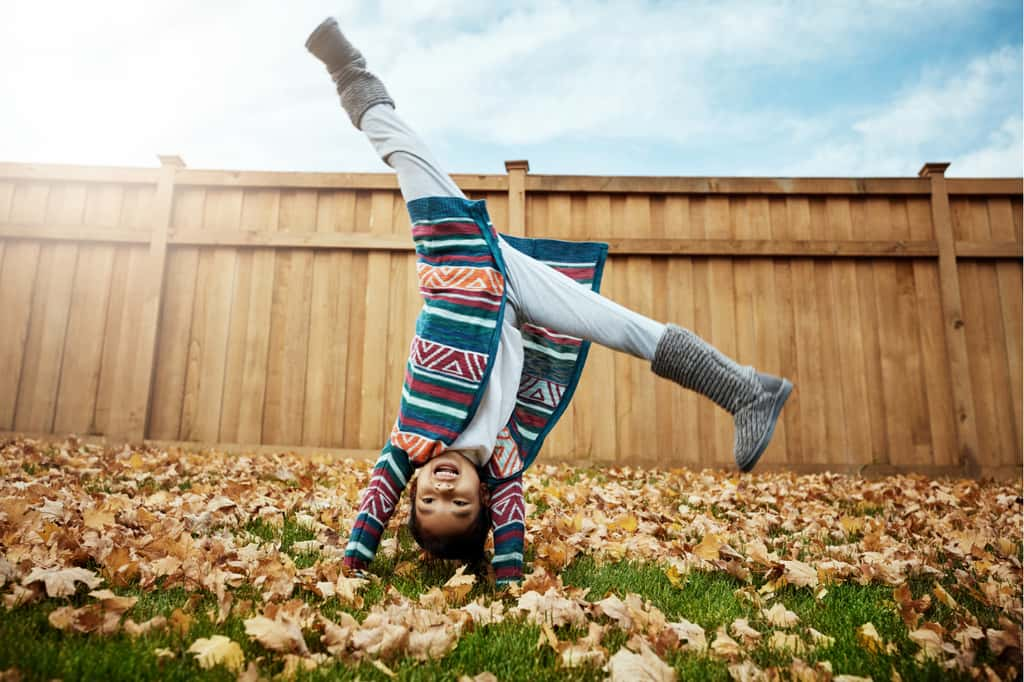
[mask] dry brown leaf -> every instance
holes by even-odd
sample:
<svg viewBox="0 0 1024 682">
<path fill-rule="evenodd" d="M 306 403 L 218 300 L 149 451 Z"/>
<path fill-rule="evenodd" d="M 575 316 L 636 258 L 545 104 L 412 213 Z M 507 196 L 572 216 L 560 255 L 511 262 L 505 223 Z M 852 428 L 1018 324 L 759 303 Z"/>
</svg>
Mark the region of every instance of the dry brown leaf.
<svg viewBox="0 0 1024 682">
<path fill-rule="evenodd" d="M 986 630 L 986 637 L 989 647 L 996 656 L 1001 655 L 1006 649 L 1015 649 L 1019 652 L 1021 649 L 1021 639 L 1019 630 L 1015 632 L 990 628 Z"/>
<path fill-rule="evenodd" d="M 806 652 L 806 647 L 799 636 L 779 631 L 773 631 L 767 642 L 769 647 L 776 650 L 788 651 L 796 655 L 801 655 Z"/>
<path fill-rule="evenodd" d="M 611 657 L 606 667 L 611 682 L 673 682 L 677 679 L 675 670 L 663 662 L 646 644 L 642 644 L 640 653 L 634 653 L 623 647 Z"/>
<path fill-rule="evenodd" d="M 485 671 L 471 677 L 464 675 L 459 678 L 459 682 L 498 682 L 498 678 L 492 673 Z"/>
<path fill-rule="evenodd" d="M 474 624 L 482 626 L 502 622 L 504 619 L 504 604 L 500 601 L 493 601 L 485 606 L 483 602 L 483 598 L 480 598 L 464 606 L 460 609 L 470 615 Z"/>
<path fill-rule="evenodd" d="M 761 669 L 752 661 L 746 660 L 741 662 L 730 664 L 728 669 L 731 679 L 737 682 L 767 682 L 768 678 L 762 669 Z"/>
<path fill-rule="evenodd" d="M 183 635 L 187 634 L 191 628 L 193 620 L 192 616 L 186 613 L 180 608 L 175 608 L 172 612 L 169 618 L 169 623 L 173 629 Z"/>
<path fill-rule="evenodd" d="M 315 653 L 305 656 L 301 656 L 293 654 L 287 654 L 283 655 L 284 667 L 280 676 L 284 679 L 293 679 L 299 671 L 310 671 L 314 670 L 324 663 L 331 659 L 330 657 L 321 653 Z"/>
<path fill-rule="evenodd" d="M 813 628 L 808 627 L 808 633 L 815 646 L 821 648 L 827 648 L 832 646 L 835 642 L 835 638 L 822 633 Z"/>
<path fill-rule="evenodd" d="M 668 627 L 678 639 L 680 643 L 680 648 L 685 651 L 692 651 L 696 653 L 703 654 L 707 649 L 706 635 L 704 629 L 700 626 L 684 619 L 678 622 L 668 623 Z"/>
<path fill-rule="evenodd" d="M 798 616 L 793 612 L 787 609 L 781 602 L 777 602 L 771 608 L 762 610 L 761 615 L 772 625 L 778 627 L 787 628 L 792 627 L 799 622 Z"/>
<path fill-rule="evenodd" d="M 734 636 L 739 637 L 744 644 L 750 644 L 758 642 L 762 638 L 762 633 L 751 627 L 746 618 L 738 618 L 731 624 L 730 628 Z"/>
<path fill-rule="evenodd" d="M 453 605 L 457 605 L 463 601 L 471 590 L 477 578 L 473 575 L 465 575 L 466 566 L 464 565 L 459 567 L 455 574 L 441 587 L 448 604 Z"/>
<path fill-rule="evenodd" d="M 818 584 L 818 579 L 817 570 L 812 566 L 804 562 L 792 560 L 781 561 L 784 571 L 782 577 L 787 583 L 800 587 L 816 587 Z"/>
<path fill-rule="evenodd" d="M 402 626 L 384 622 L 368 627 L 364 621 L 363 627 L 354 634 L 351 641 L 353 649 L 373 657 L 388 658 L 394 655 L 405 646 L 409 633 L 407 628 Z"/>
<path fill-rule="evenodd" d="M 122 624 L 122 630 L 133 639 L 139 636 L 144 635 L 154 630 L 161 630 L 167 625 L 167 619 L 163 616 L 156 616 L 141 623 L 136 623 L 133 619 L 129 618 L 125 619 Z"/>
<path fill-rule="evenodd" d="M 294 652 L 303 655 L 309 654 L 301 629 L 294 621 L 283 614 L 279 614 L 279 618 L 273 620 L 263 616 L 257 616 L 243 621 L 246 633 L 250 638 L 258 641 L 266 648 L 277 652 L 288 653 Z"/>
<path fill-rule="evenodd" d="M 228 669 L 235 672 L 239 672 L 244 664 L 244 655 L 238 643 L 223 635 L 213 635 L 209 638 L 200 638 L 194 641 L 187 651 L 195 655 L 198 665 L 204 669 L 209 669 L 217 665 L 223 665 Z"/>
<path fill-rule="evenodd" d="M 397 674 L 389 668 L 382 662 L 378 660 L 373 660 L 372 662 L 373 666 L 383 673 L 389 678 L 393 679 L 397 677 Z"/>
<path fill-rule="evenodd" d="M 426 629 L 415 629 L 410 631 L 406 648 L 409 655 L 418 660 L 438 659 L 443 657 L 455 647 L 458 639 L 458 634 L 452 625 L 446 623 L 432 626 Z"/>
<path fill-rule="evenodd" d="M 51 597 L 65 597 L 73 595 L 76 590 L 76 583 L 84 583 L 88 588 L 93 589 L 102 582 L 102 578 L 98 577 L 93 571 L 84 568 L 76 567 L 61 569 L 45 569 L 36 567 L 22 581 L 22 586 L 27 586 L 35 582 L 40 581 L 44 583 L 47 596 Z"/>
<path fill-rule="evenodd" d="M 741 651 L 739 644 L 728 635 L 724 626 L 720 626 L 717 631 L 715 640 L 711 643 L 711 650 L 713 654 L 719 657 L 732 660 L 740 657 Z"/>
<path fill-rule="evenodd" d="M 719 557 L 719 550 L 725 542 L 722 537 L 713 533 L 706 533 L 699 544 L 694 547 L 692 551 L 694 555 L 707 561 L 717 560 Z"/>
<path fill-rule="evenodd" d="M 931 602 L 929 595 L 924 595 L 919 599 L 914 601 L 908 584 L 904 583 L 894 590 L 894 599 L 899 607 L 901 616 L 908 629 L 916 629 L 921 616 L 928 608 Z"/>
<path fill-rule="evenodd" d="M 957 610 L 959 606 L 956 600 L 940 585 L 936 584 L 933 589 L 933 593 L 939 601 L 952 610 Z"/>
<path fill-rule="evenodd" d="M 921 647 L 921 653 L 930 658 L 936 658 L 942 656 L 942 647 L 943 643 L 941 635 L 932 628 L 920 628 L 908 633 L 909 639 Z"/>
<path fill-rule="evenodd" d="M 520 597 L 515 610 L 526 614 L 528 621 L 537 624 L 549 623 L 554 626 L 567 625 L 582 625 L 586 623 L 586 616 L 581 607 L 576 601 L 568 599 L 560 595 L 552 588 L 542 595 L 533 591 L 527 592 Z"/>
<path fill-rule="evenodd" d="M 98 530 L 102 530 L 106 527 L 114 526 L 116 524 L 114 514 L 109 511 L 93 508 L 84 510 L 83 515 L 84 527 Z"/>
<path fill-rule="evenodd" d="M 873 624 L 869 622 L 859 627 L 856 633 L 857 639 L 861 646 L 870 652 L 878 654 L 885 653 L 890 653 L 895 651 L 895 646 L 891 643 L 885 643 L 880 636 Z"/>
</svg>

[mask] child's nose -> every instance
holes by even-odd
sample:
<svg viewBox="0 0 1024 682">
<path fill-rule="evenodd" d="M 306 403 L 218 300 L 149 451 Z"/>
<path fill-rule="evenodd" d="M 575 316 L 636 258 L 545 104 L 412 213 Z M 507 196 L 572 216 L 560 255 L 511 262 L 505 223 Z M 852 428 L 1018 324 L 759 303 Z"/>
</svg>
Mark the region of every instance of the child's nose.
<svg viewBox="0 0 1024 682">
<path fill-rule="evenodd" d="M 435 490 L 439 493 L 443 493 L 452 491 L 455 487 L 453 483 L 449 482 L 439 481 L 435 481 L 434 484 Z"/>
</svg>

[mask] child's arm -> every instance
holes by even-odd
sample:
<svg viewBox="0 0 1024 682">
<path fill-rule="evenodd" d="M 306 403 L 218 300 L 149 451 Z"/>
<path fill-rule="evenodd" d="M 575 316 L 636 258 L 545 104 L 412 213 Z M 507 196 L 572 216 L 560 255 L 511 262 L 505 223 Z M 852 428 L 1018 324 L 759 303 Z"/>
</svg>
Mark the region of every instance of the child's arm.
<svg viewBox="0 0 1024 682">
<path fill-rule="evenodd" d="M 405 452 L 392 446 L 389 442 L 384 448 L 374 467 L 370 483 L 363 495 L 357 517 L 352 529 L 343 562 L 345 566 L 355 569 L 366 569 L 376 553 L 383 531 L 395 510 L 399 499 L 413 472 L 413 468 Z"/>
<path fill-rule="evenodd" d="M 522 484 L 522 477 L 521 473 L 513 478 L 490 487 L 490 508 L 494 542 L 494 555 L 492 562 L 497 584 L 503 584 L 521 581 L 523 576 L 523 557 L 525 506 Z"/>
</svg>

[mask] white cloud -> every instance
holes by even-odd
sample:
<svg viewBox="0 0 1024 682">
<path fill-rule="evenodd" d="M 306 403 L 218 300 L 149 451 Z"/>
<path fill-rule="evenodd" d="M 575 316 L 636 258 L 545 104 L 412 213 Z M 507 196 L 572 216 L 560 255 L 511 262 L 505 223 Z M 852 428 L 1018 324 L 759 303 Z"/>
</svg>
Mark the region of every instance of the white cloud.
<svg viewBox="0 0 1024 682">
<path fill-rule="evenodd" d="M 949 170 L 949 176 L 974 177 L 1021 177 L 1024 173 L 1024 136 L 1021 116 L 1013 115 L 1004 120 L 999 129 L 991 133 L 987 144 L 981 148 L 954 159 Z"/>
<path fill-rule="evenodd" d="M 786 165 L 786 175 L 914 175 L 925 161 L 953 161 L 949 175 L 973 174 L 1019 175 L 1021 171 L 1021 133 L 1020 48 L 1003 47 L 973 60 L 957 72 L 944 74 L 933 71 L 924 74 L 920 80 L 877 108 L 851 121 L 843 121 L 841 113 L 829 134 L 822 136 L 809 155 Z M 985 140 L 983 148 L 963 151 L 976 140 Z M 1006 119 L 999 118 L 1007 111 L 1014 112 Z"/>
</svg>

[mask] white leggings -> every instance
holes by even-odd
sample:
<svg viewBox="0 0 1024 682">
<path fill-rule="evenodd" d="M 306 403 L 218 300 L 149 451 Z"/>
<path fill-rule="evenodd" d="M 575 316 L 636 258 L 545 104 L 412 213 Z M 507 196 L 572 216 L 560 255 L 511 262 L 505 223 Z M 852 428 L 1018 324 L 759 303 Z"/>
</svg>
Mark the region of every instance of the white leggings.
<svg viewBox="0 0 1024 682">
<path fill-rule="evenodd" d="M 649 361 L 653 359 L 657 344 L 665 330 L 665 325 L 630 310 L 596 293 L 550 267 L 518 251 L 500 238 L 499 244 L 508 273 L 507 294 L 520 324 L 527 322 L 560 333 L 584 339 Z M 368 110 L 361 120 L 362 128 L 380 157 L 396 171 L 403 196 L 407 202 L 427 196 L 444 196 L 465 197 L 449 176 L 444 173 L 425 145 L 389 105 L 379 104 Z"/>
</svg>

